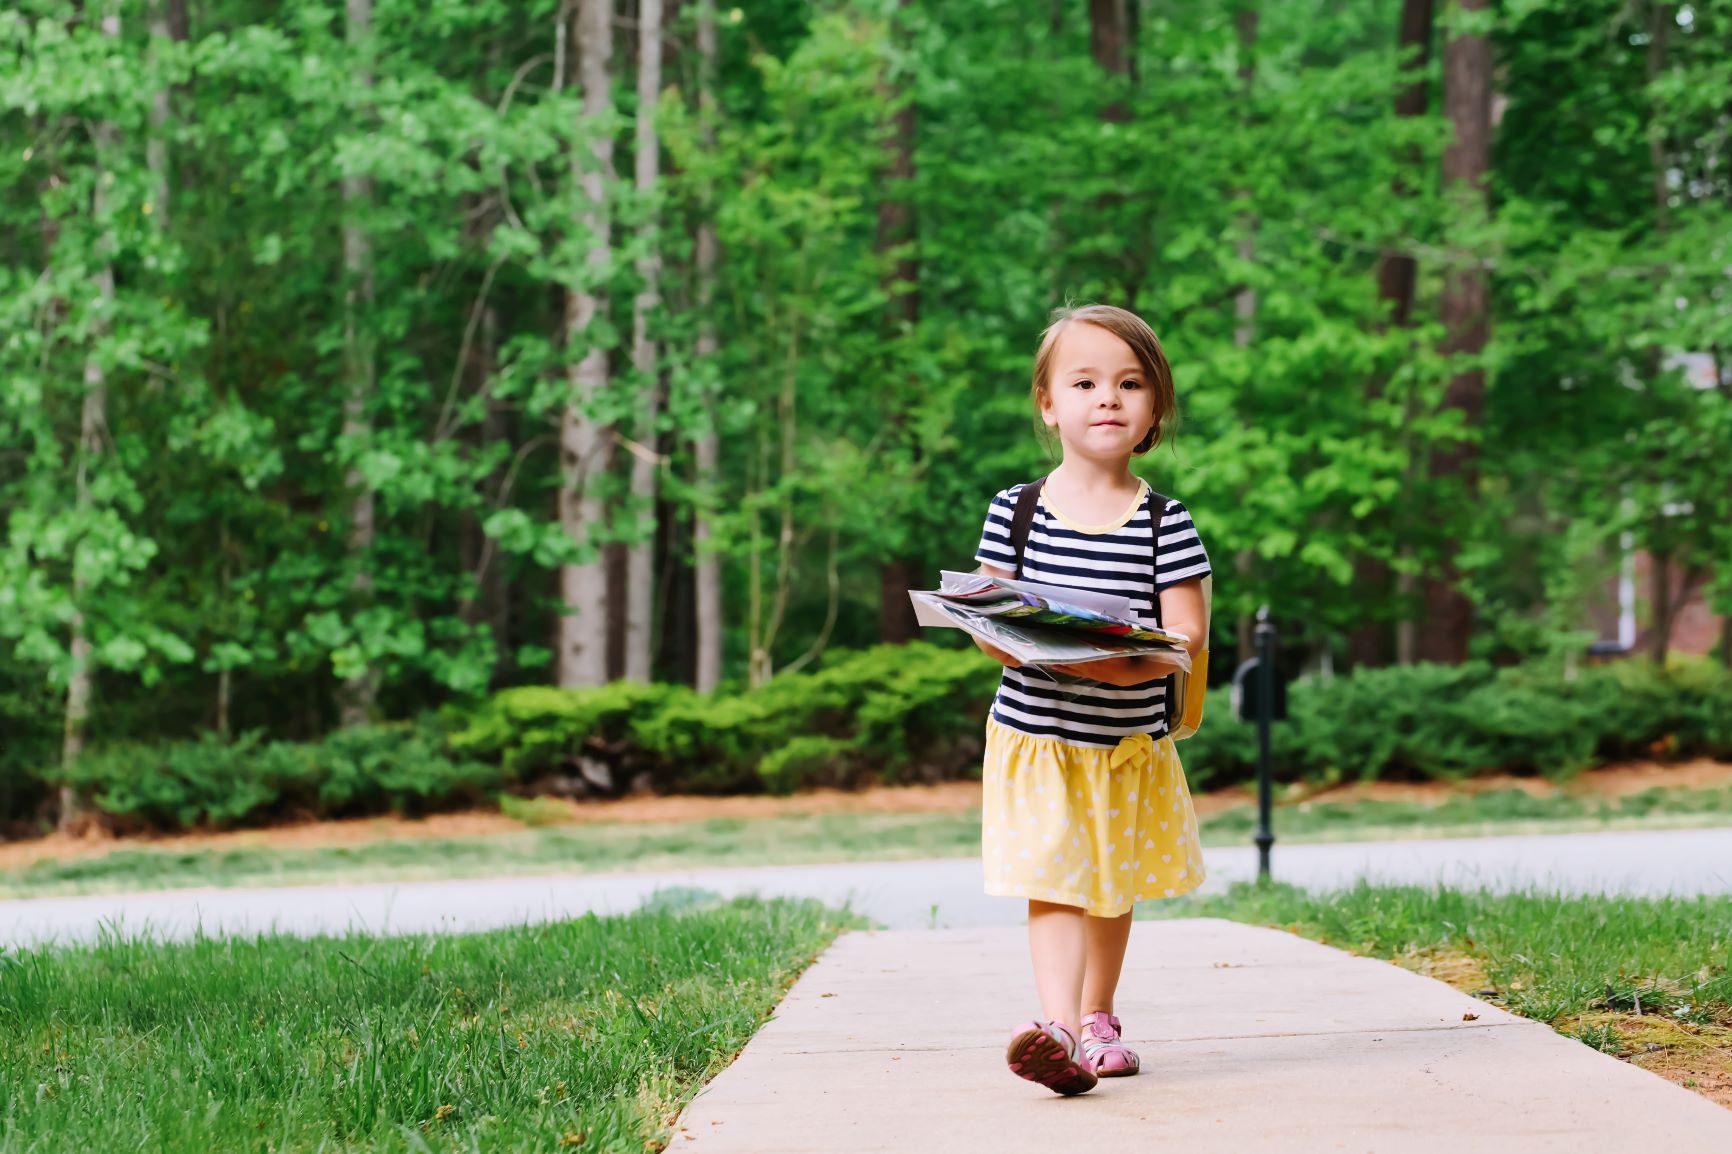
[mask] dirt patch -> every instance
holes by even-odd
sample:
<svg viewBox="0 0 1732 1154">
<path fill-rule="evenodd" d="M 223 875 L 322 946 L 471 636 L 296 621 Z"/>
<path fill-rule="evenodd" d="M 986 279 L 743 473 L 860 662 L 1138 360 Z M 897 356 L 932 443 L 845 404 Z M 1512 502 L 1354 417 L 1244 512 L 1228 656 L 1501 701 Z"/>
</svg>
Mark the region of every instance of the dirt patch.
<svg viewBox="0 0 1732 1154">
<path fill-rule="evenodd" d="M 142 846 L 173 853 L 267 847 L 287 849 L 350 846 L 385 839 L 470 837 L 521 831 L 525 825 L 494 811 L 476 811 L 412 819 L 385 817 L 288 825 L 256 830 L 117 839 L 99 831 L 80 838 L 60 835 L 0 844 L 0 870 L 17 869 L 41 860 L 64 860 Z M 962 781 L 932 785 L 873 787 L 857 791 L 822 789 L 785 797 L 648 796 L 597 802 L 542 802 L 565 807 L 567 823 L 645 823 L 843 813 L 876 814 L 962 813 L 981 805 L 980 782 Z M 1288 789 L 1280 803 L 1381 801 L 1439 804 L 1453 797 L 1515 787 L 1538 797 L 1559 794 L 1619 797 L 1652 788 L 1710 788 L 1732 784 L 1732 764 L 1702 759 L 1693 762 L 1627 764 L 1588 771 L 1561 787 L 1539 779 L 1497 775 L 1459 783 L 1357 783 L 1320 790 Z M 1245 785 L 1194 795 L 1195 810 L 1203 816 L 1255 804 L 1255 790 Z"/>
<path fill-rule="evenodd" d="M 1664 1016 L 1605 1011 L 1565 1016 L 1550 1024 L 1558 1032 L 1573 1038 L 1584 1032 L 1617 1038 L 1618 1046 L 1605 1052 L 1698 1093 L 1723 1106 L 1732 1108 L 1732 1026 L 1687 1024 Z M 1488 989 L 1490 983 L 1481 960 L 1466 952 L 1447 949 L 1416 949 L 1392 959 L 1395 964 L 1444 982 L 1472 997 Z"/>
<path fill-rule="evenodd" d="M 1633 1064 L 1699 1093 L 1725 1107 L 1732 1109 L 1732 1044 L 1706 1052 L 1691 1053 L 1670 1049 L 1634 1055 L 1629 1059 Z"/>
<path fill-rule="evenodd" d="M 1413 949 L 1392 960 L 1402 967 L 1446 983 L 1459 990 L 1470 995 L 1489 987 L 1489 979 L 1481 960 L 1465 952 L 1439 949 Z"/>
<path fill-rule="evenodd" d="M 1616 798 L 1637 794 L 1653 788 L 1706 789 L 1732 785 L 1732 763 L 1704 759 L 1675 763 L 1639 762 L 1591 769 L 1560 785 L 1542 778 L 1501 774 L 1478 776 L 1454 784 L 1434 782 L 1416 783 L 1375 782 L 1346 784 L 1322 789 L 1296 788 L 1283 802 L 1309 801 L 1314 802 L 1382 801 L 1438 804 L 1454 796 L 1470 796 L 1514 788 L 1535 797 L 1580 796 Z M 1254 791 L 1244 786 L 1219 792 L 1254 798 Z"/>
<path fill-rule="evenodd" d="M 378 840 L 417 838 L 451 838 L 520 831 L 525 827 L 495 811 L 473 811 L 411 819 L 388 817 L 294 824 L 254 830 L 118 838 L 100 829 L 79 837 L 56 834 L 21 842 L 0 843 L 0 870 L 19 868 L 41 860 L 63 860 L 137 848 L 174 852 L 220 851 L 261 846 L 282 849 L 354 845 Z"/>
<path fill-rule="evenodd" d="M 1595 1012 L 1559 1019 L 1553 1027 L 1571 1036 L 1583 1031 L 1611 1031 L 1620 1044 L 1603 1051 L 1699 1093 L 1725 1107 L 1732 1108 L 1732 1027 L 1684 1023 L 1658 1015 L 1641 1015 L 1625 1012 Z"/>
<path fill-rule="evenodd" d="M 478 810 L 413 819 L 393 816 L 296 824 L 253 830 L 117 838 L 101 830 L 82 837 L 54 834 L 27 841 L 0 843 L 0 870 L 15 869 L 43 860 L 65 860 L 137 847 L 170 852 L 220 851 L 247 848 L 305 849 L 355 845 L 380 840 L 472 837 L 523 831 L 525 825 L 496 811 Z M 981 783 L 967 781 L 904 787 L 873 787 L 859 791 L 825 789 L 784 797 L 756 796 L 651 796 L 579 803 L 548 798 L 539 800 L 540 807 L 563 807 L 568 813 L 558 824 L 675 822 L 839 813 L 893 814 L 965 812 L 981 805 Z"/>
</svg>

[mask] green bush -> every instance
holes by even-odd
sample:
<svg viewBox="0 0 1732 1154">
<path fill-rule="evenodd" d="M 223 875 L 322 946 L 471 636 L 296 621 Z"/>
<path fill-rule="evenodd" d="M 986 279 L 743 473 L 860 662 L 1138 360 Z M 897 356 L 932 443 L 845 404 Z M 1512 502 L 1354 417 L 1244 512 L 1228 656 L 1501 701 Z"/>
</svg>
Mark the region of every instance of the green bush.
<svg viewBox="0 0 1732 1154">
<path fill-rule="evenodd" d="M 975 650 L 914 644 L 835 654 L 819 669 L 776 677 L 763 688 L 703 695 L 681 686 L 618 683 L 590 690 L 510 689 L 470 708 L 448 707 L 441 722 L 394 723 L 337 731 L 316 744 L 264 743 L 258 736 L 96 749 L 68 770 L 43 774 L 49 784 L 71 783 L 100 810 L 127 824 L 165 828 L 232 825 L 298 814 L 332 816 L 397 810 L 414 813 L 484 799 L 504 787 L 529 795 L 577 774 L 603 793 L 646 786 L 659 792 L 782 792 L 810 786 L 944 780 L 977 775 L 997 665 Z M 1641 661 L 1582 668 L 1570 679 L 1555 662 L 1498 668 L 1482 662 L 1370 669 L 1290 687 L 1290 718 L 1272 731 L 1274 763 L 1282 780 L 1449 779 L 1495 771 L 1563 778 L 1597 762 L 1647 756 L 1732 756 L 1732 674 L 1708 662 L 1663 670 Z M 1252 778 L 1256 762 L 1255 728 L 1233 717 L 1226 688 L 1211 689 L 1203 727 L 1179 748 L 1193 788 L 1214 788 Z"/>
<path fill-rule="evenodd" d="M 779 676 L 757 690 L 703 696 L 683 686 L 616 684 L 589 690 L 523 689 L 505 691 L 478 708 L 448 739 L 453 752 L 496 758 L 519 780 L 573 769 L 583 757 L 606 766 L 615 793 L 644 778 L 656 790 L 713 793 L 851 784 L 870 776 L 884 781 L 941 780 L 976 771 L 996 664 L 979 652 L 913 644 L 842 653 L 816 671 Z"/>
<path fill-rule="evenodd" d="M 273 804 L 311 773 L 311 750 L 284 744 L 263 745 L 260 734 L 250 732 L 230 742 L 212 733 L 192 741 L 146 745 L 130 743 L 102 747 L 85 753 L 71 766 L 48 775 L 54 784 L 70 784 L 97 809 L 120 820 L 119 825 L 180 829 L 198 826 L 224 827 L 238 823 Z"/>
<path fill-rule="evenodd" d="M 498 761 L 508 778 L 528 780 L 571 766 L 580 755 L 623 761 L 634 749 L 636 719 L 661 712 L 674 700 L 695 696 L 686 687 L 618 682 L 592 689 L 565 690 L 549 687 L 520 687 L 499 692 L 460 721 L 445 742 L 452 753 Z"/>
<path fill-rule="evenodd" d="M 444 738 L 410 724 L 384 724 L 335 731 L 314 746 L 318 810 L 325 814 L 373 813 L 388 810 L 414 815 L 461 802 L 477 803 L 500 786 L 507 773 L 499 764 L 475 759 L 456 760 L 446 755 Z"/>
<path fill-rule="evenodd" d="M 502 775 L 497 763 L 447 758 L 437 733 L 405 723 L 339 730 L 317 743 L 264 742 L 256 731 L 228 740 L 211 733 L 191 741 L 146 745 L 118 744 L 89 751 L 70 767 L 42 774 L 52 785 L 71 784 L 99 811 L 112 817 L 122 829 L 224 828 L 293 816 L 335 817 L 387 811 L 418 813 L 440 806 L 479 802 L 499 785 Z"/>
<path fill-rule="evenodd" d="M 1662 670 L 1645 660 L 1582 668 L 1568 680 L 1556 661 L 1501 668 L 1475 662 L 1456 667 L 1425 665 L 1362 670 L 1326 681 L 1314 678 L 1290 686 L 1288 720 L 1273 727 L 1272 758 L 1282 779 L 1454 779 L 1479 773 L 1502 772 L 1565 778 L 1594 764 L 1639 757 L 1702 756 L 1732 758 L 1732 673 L 1707 663 Z M 1203 728 L 1179 748 L 1193 784 L 1224 784 L 1253 776 L 1256 760 L 1255 727 L 1232 716 L 1226 690 L 1212 690 Z"/>
<path fill-rule="evenodd" d="M 64 699 L 39 672 L 21 665 L 11 657 L 9 647 L 0 647 L 0 700 L 0 837 L 6 836 L 8 822 L 30 816 L 46 797 L 45 783 L 32 771 L 58 759 L 63 738 Z M 20 823 L 19 833 L 30 828 Z"/>
</svg>

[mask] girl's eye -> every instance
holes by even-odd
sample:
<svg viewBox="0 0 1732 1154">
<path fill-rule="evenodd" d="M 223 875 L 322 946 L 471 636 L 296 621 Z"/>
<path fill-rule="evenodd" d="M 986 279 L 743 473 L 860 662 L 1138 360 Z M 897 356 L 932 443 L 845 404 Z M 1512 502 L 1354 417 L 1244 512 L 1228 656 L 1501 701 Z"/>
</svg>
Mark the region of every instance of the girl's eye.
<svg viewBox="0 0 1732 1154">
<path fill-rule="evenodd" d="M 1085 379 L 1075 382 L 1075 387 L 1082 388 L 1092 388 L 1092 381 Z"/>
<path fill-rule="evenodd" d="M 1121 388 L 1140 388 L 1140 383 L 1133 379 L 1128 379 L 1121 384 Z"/>
</svg>

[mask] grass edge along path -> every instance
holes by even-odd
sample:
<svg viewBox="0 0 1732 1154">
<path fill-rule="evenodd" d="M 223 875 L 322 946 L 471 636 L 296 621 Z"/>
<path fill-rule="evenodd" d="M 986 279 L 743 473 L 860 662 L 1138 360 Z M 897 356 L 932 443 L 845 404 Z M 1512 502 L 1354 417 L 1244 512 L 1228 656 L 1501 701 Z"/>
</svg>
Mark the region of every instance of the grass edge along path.
<svg viewBox="0 0 1732 1154">
<path fill-rule="evenodd" d="M 1363 880 L 1349 889 L 1317 895 L 1287 884 L 1235 883 L 1226 894 L 1139 905 L 1139 918 L 1217 916 L 1280 929 L 1356 954 L 1382 959 L 1445 982 L 1472 996 L 1536 1021 L 1732 1108 L 1732 896 L 1650 898 L 1558 895 L 1534 889 L 1506 894 L 1434 887 L 1374 885 Z"/>
<path fill-rule="evenodd" d="M 11 1099 L 0 1115 L 0 1149 L 40 1152 L 103 1149 L 115 1144 L 173 1152 L 358 1150 L 377 1151 L 578 1149 L 638 1154 L 665 1146 L 679 1113 L 701 1085 L 732 1062 L 800 973 L 857 917 L 809 902 L 740 900 L 707 905 L 677 894 L 639 913 L 452 936 L 203 939 L 171 944 L 110 939 L 89 945 L 0 952 L 0 1080 Z"/>
<path fill-rule="evenodd" d="M 0 871 L 0 900 L 204 886 L 229 887 L 428 880 L 496 876 L 961 857 L 979 852 L 979 810 L 929 813 L 832 813 L 687 821 L 559 824 L 495 834 L 370 840 L 342 846 L 187 848 L 120 843 L 107 852 L 43 861 Z M 1732 827 L 1732 786 L 1706 789 L 1654 788 L 1616 798 L 1533 797 L 1515 788 L 1452 798 L 1440 804 L 1394 801 L 1301 802 L 1275 811 L 1277 844 L 1674 828 Z M 1204 848 L 1250 844 L 1255 808 L 1238 807 L 1202 815 L 1199 827 Z"/>
</svg>

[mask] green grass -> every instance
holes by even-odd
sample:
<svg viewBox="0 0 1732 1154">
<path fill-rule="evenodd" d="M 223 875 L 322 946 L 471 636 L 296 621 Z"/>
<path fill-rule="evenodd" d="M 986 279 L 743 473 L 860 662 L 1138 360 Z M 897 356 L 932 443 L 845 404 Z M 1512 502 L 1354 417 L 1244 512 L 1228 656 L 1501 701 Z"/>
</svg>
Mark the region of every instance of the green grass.
<svg viewBox="0 0 1732 1154">
<path fill-rule="evenodd" d="M 0 1150 L 33 1152 L 144 1149 L 163 1151 L 550 1151 L 566 1147 L 637 1154 L 666 1142 L 674 1116 L 700 1083 L 730 1062 L 798 974 L 847 922 L 847 916 L 807 903 L 738 901 L 452 937 L 205 940 L 168 945 L 110 940 L 91 946 L 0 953 Z"/>
<path fill-rule="evenodd" d="M 1578 831 L 1599 829 L 1675 827 L 1682 828 L 1732 824 L 1732 787 L 1685 789 L 1657 787 L 1621 797 L 1559 795 L 1536 797 L 1514 788 L 1453 796 L 1440 803 L 1373 801 L 1301 803 L 1278 807 L 1274 817 L 1277 836 L 1288 842 L 1377 839 L 1395 837 Z M 1247 807 L 1210 815 L 1199 830 L 1206 844 L 1217 838 L 1217 844 L 1248 839 L 1256 823 L 1256 809 Z"/>
<path fill-rule="evenodd" d="M 701 822 L 574 825 L 464 838 L 383 840 L 349 847 L 280 849 L 253 847 L 220 850 L 168 851 L 139 847 L 87 858 L 42 862 L 0 874 L 0 898 L 197 885 L 260 885 L 617 870 L 653 870 L 703 866 L 958 856 L 979 852 L 978 813 L 937 815 L 822 815 L 757 819 L 715 819 Z"/>
<path fill-rule="evenodd" d="M 512 833 L 461 838 L 383 840 L 346 847 L 312 848 L 245 847 L 183 851 L 138 847 L 0 872 L 0 898 L 198 886 L 245 886 L 504 875 L 966 856 L 979 852 L 979 812 L 946 814 L 834 814 L 674 823 L 544 826 Z M 1560 797 L 1535 798 L 1513 789 L 1457 797 L 1436 805 L 1379 801 L 1303 803 L 1278 807 L 1273 822 L 1280 843 L 1672 827 L 1732 826 L 1732 787 L 1694 790 L 1654 789 L 1619 799 Z M 1255 823 L 1255 808 L 1243 807 L 1204 817 L 1200 831 L 1204 846 L 1247 845 Z"/>
<path fill-rule="evenodd" d="M 1409 961 L 1428 956 L 1468 958 L 1478 963 L 1488 984 L 1479 995 L 1527 1017 L 1557 1025 L 1590 1012 L 1627 1013 L 1640 1003 L 1642 1012 L 1697 1026 L 1732 1027 L 1732 897 L 1648 898 L 1556 895 L 1533 891 L 1509 894 L 1361 883 L 1350 889 L 1318 896 L 1288 885 L 1236 883 L 1227 894 L 1139 905 L 1139 917 L 1212 916 L 1285 928 L 1309 938 L 1368 956 Z"/>
<path fill-rule="evenodd" d="M 663 1145 L 681 1105 L 743 1046 L 796 976 L 852 918 L 806 902 L 708 901 L 702 895 L 672 894 L 642 913 L 451 937 L 206 939 L 169 945 L 125 941 L 0 953 L 0 1151 L 50 1152 L 121 1148 L 184 1151 L 642 1150 Z M 1411 963 L 1417 957 L 1469 957 L 1485 975 L 1482 996 L 1573 1033 L 1586 1044 L 1618 1052 L 1632 1021 L 1688 1025 L 1719 1047 L 1732 1027 L 1732 900 L 1575 897 L 1364 885 L 1321 897 L 1287 886 L 1236 885 L 1228 894 L 1140 906 L 1147 917 L 1215 916 L 1284 928 L 1359 953 Z"/>
</svg>

